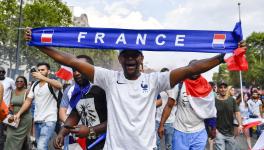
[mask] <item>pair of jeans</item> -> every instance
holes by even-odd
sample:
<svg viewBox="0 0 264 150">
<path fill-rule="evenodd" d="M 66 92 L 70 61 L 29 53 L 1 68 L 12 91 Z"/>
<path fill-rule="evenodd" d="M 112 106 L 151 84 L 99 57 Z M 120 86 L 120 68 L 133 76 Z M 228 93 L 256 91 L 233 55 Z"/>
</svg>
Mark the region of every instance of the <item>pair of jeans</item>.
<svg viewBox="0 0 264 150">
<path fill-rule="evenodd" d="M 69 135 L 66 135 L 64 138 L 64 143 L 63 150 L 69 150 L 68 145 L 69 147 Z"/>
<path fill-rule="evenodd" d="M 164 126 L 164 132 L 165 144 L 166 150 L 171 150 L 172 143 L 173 131 L 174 133 L 173 123 L 165 123 Z M 157 138 L 156 142 L 157 146 L 157 150 L 161 150 L 160 139 L 158 135 L 156 136 Z M 159 127 L 159 123 L 157 120 L 156 122 L 156 131 L 157 131 Z"/>
<path fill-rule="evenodd" d="M 4 123 L 0 123 L 0 150 L 4 150 L 4 144 L 6 140 L 6 135 L 4 133 L 5 128 L 5 124 Z"/>
<path fill-rule="evenodd" d="M 258 125 L 257 128 L 256 133 L 258 138 L 260 136 L 262 132 L 263 129 L 264 131 L 264 125 Z"/>
<path fill-rule="evenodd" d="M 235 136 L 228 136 L 224 135 L 218 131 L 217 130 L 215 141 L 215 149 L 218 150 L 235 150 L 236 148 L 236 143 L 234 137 Z"/>
<path fill-rule="evenodd" d="M 40 150 L 48 150 L 48 146 L 50 139 L 51 139 L 55 129 L 56 121 L 50 121 L 46 122 L 35 122 L 35 136 L 37 144 L 37 149 Z"/>
<path fill-rule="evenodd" d="M 182 132 L 178 130 L 174 129 L 174 132 L 172 144 L 172 150 L 203 150 L 205 149 L 208 137 L 207 134 L 206 129 L 203 129 L 200 131 L 192 133 L 188 133 Z"/>
</svg>

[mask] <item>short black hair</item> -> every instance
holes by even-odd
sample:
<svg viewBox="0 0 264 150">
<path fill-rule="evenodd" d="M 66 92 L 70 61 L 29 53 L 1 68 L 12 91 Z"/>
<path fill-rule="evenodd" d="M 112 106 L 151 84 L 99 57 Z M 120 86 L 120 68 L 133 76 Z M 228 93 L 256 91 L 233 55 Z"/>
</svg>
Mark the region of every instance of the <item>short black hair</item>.
<svg viewBox="0 0 264 150">
<path fill-rule="evenodd" d="M 214 87 L 216 85 L 215 82 L 211 81 L 208 83 L 212 86 L 210 87 Z"/>
<path fill-rule="evenodd" d="M 37 67 L 42 66 L 43 66 L 43 65 L 47 67 L 48 70 L 50 70 L 50 65 L 48 63 L 44 62 L 41 62 L 37 64 Z"/>
<path fill-rule="evenodd" d="M 164 72 L 169 71 L 169 69 L 165 67 L 161 69 L 160 72 Z"/>
<path fill-rule="evenodd" d="M 93 59 L 89 56 L 87 55 L 79 55 L 75 57 L 78 58 L 82 58 L 86 59 L 86 60 L 89 64 L 94 65 Z"/>
</svg>

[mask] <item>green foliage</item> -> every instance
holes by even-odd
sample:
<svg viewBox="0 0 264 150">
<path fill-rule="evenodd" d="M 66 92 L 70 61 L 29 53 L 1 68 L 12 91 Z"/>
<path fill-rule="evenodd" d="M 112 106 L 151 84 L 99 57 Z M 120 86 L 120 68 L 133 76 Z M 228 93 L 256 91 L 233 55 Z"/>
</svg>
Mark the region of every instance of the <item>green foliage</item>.
<svg viewBox="0 0 264 150">
<path fill-rule="evenodd" d="M 24 8 L 23 9 L 23 15 L 24 13 L 23 20 L 23 26 L 26 27 L 30 27 L 34 28 L 38 27 L 57 26 L 68 26 L 72 24 L 71 17 L 72 19 L 72 15 L 68 7 L 63 3 L 59 0 L 35 0 L 34 3 L 30 4 L 26 4 Z M 57 65 L 47 56 L 42 53 L 38 52 L 37 48 L 31 47 L 26 47 L 26 45 L 24 45 L 23 49 L 21 52 L 23 55 L 25 60 L 26 60 L 28 67 L 34 65 L 38 62 L 43 61 L 48 62 L 51 64 L 51 68 L 57 68 Z M 25 41 L 22 42 L 25 43 Z"/>
<path fill-rule="evenodd" d="M 72 26 L 72 16 L 71 12 L 67 6 L 59 0 L 34 0 L 33 4 L 24 4 L 22 12 L 22 27 L 30 27 L 34 28 L 38 27 L 59 26 Z M 19 3 L 15 0 L 0 0 L 0 52 L 1 54 L 0 59 L 0 63 L 6 62 L 6 59 L 10 64 L 14 64 L 15 60 L 15 52 L 16 48 L 17 32 L 19 17 Z M 56 63 L 46 55 L 40 52 L 39 52 L 37 48 L 33 47 L 26 46 L 26 42 L 24 41 L 22 37 L 24 33 L 22 33 L 21 36 L 22 41 L 21 42 L 20 56 L 21 64 L 26 64 L 28 69 L 39 62 L 44 61 L 50 63 L 52 70 L 57 70 L 59 64 Z M 83 49 L 79 49 L 59 48 L 61 50 L 77 55 L 83 54 L 88 55 L 93 58 L 96 65 L 111 68 L 114 61 L 117 61 L 116 52 L 109 50 L 103 51 Z"/>
<path fill-rule="evenodd" d="M 246 57 L 249 64 L 249 70 L 247 71 L 243 71 L 242 74 L 243 81 L 243 85 L 248 87 L 253 85 L 258 86 L 262 88 L 264 88 L 264 33 L 257 33 L 253 32 L 246 40 L 246 42 L 248 46 L 248 49 L 246 53 Z M 239 73 L 238 71 L 223 71 L 225 67 L 221 67 L 222 65 L 219 68 L 219 73 L 215 73 L 213 77 L 213 81 L 218 81 L 228 76 L 227 80 L 229 81 L 229 84 L 236 86 L 234 87 L 238 87 L 240 86 Z M 224 73 L 222 72 L 226 72 L 226 74 Z"/>
<path fill-rule="evenodd" d="M 0 13 L 1 11 L 0 20 L 0 52 L 1 54 L 0 59 L 1 61 L 0 62 L 3 63 L 4 61 L 13 62 L 15 59 L 16 41 L 17 29 L 16 31 L 18 24 L 18 6 L 16 0 L 1 0 L 0 3 Z"/>
<path fill-rule="evenodd" d="M 38 27 L 57 26 L 68 26 L 72 24 L 71 17 L 72 19 L 72 15 L 68 7 L 63 3 L 59 0 L 35 0 L 33 4 L 26 4 L 23 10 L 24 14 L 24 20 L 23 25 L 35 28 Z"/>
<path fill-rule="evenodd" d="M 246 42 L 248 46 L 248 50 L 246 54 L 247 59 L 249 63 L 249 70 L 242 75 L 244 75 L 244 79 L 247 85 L 254 85 L 259 86 L 263 88 L 264 82 L 264 33 L 257 33 L 253 32 L 246 40 Z"/>
<path fill-rule="evenodd" d="M 214 73 L 213 76 L 213 81 L 216 83 L 224 82 L 223 81 L 228 83 L 229 85 L 230 83 L 229 71 L 227 70 L 227 66 L 226 64 L 222 64 L 219 66 L 219 70 L 218 73 Z"/>
<path fill-rule="evenodd" d="M 68 53 L 70 53 L 76 56 L 81 55 L 86 55 L 90 56 L 93 60 L 96 66 L 99 66 L 107 68 L 112 68 L 115 61 L 117 61 L 117 52 L 113 50 L 101 50 L 89 49 L 85 49 L 67 48 L 59 48 L 59 49 L 64 51 Z"/>
</svg>

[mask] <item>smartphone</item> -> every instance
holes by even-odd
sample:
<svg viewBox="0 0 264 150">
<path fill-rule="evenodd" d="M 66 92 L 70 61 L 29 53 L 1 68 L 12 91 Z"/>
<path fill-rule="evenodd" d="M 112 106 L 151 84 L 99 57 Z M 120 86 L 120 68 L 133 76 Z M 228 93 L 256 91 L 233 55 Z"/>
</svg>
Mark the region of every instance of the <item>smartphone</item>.
<svg viewBox="0 0 264 150">
<path fill-rule="evenodd" d="M 69 129 L 75 129 L 75 127 L 74 126 L 64 125 L 64 128 Z"/>
<path fill-rule="evenodd" d="M 37 72 L 37 71 L 34 67 L 30 69 L 31 74 L 33 72 Z"/>
</svg>

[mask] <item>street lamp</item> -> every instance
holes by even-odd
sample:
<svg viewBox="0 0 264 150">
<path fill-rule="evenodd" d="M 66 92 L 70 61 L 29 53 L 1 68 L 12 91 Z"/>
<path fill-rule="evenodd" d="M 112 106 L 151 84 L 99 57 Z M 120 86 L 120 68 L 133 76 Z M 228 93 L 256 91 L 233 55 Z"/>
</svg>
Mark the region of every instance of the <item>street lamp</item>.
<svg viewBox="0 0 264 150">
<path fill-rule="evenodd" d="M 19 65 L 20 62 L 19 57 L 20 43 L 21 45 L 20 41 L 21 31 L 20 31 L 22 19 L 22 10 L 23 0 L 20 0 L 20 4 L 19 17 L 19 24 L 17 36 L 17 42 L 16 57 L 16 63 L 15 70 L 15 74 L 14 76 L 18 75 Z"/>
</svg>

